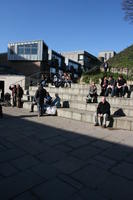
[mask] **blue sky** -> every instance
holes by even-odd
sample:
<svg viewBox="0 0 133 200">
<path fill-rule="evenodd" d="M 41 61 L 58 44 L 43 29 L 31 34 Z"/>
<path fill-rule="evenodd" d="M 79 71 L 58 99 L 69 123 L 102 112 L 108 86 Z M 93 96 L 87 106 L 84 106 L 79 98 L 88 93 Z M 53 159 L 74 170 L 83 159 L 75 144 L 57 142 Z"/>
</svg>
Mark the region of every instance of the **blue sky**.
<svg viewBox="0 0 133 200">
<path fill-rule="evenodd" d="M 118 52 L 129 46 L 133 43 L 133 23 L 132 25 L 125 21 L 124 20 L 124 14 L 121 8 L 121 0 L 0 0 L 0 52 L 4 52 L 7 51 L 7 46 L 8 42 L 12 42 L 34 40 L 43 39 L 47 44 L 51 48 L 57 51 L 62 51 L 85 50 L 91 53 L 96 56 L 98 55 L 98 52 L 106 50 L 114 50 Z"/>
</svg>

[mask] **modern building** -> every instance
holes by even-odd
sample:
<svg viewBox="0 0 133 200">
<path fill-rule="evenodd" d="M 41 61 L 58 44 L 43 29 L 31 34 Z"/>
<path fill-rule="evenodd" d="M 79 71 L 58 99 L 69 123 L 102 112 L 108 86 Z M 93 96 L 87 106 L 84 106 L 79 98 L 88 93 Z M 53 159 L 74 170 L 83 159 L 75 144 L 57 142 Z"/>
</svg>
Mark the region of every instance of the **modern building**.
<svg viewBox="0 0 133 200">
<path fill-rule="evenodd" d="M 88 71 L 88 70 L 93 68 L 94 67 L 98 65 L 100 65 L 100 61 L 94 56 L 86 51 L 74 51 L 72 52 L 65 52 L 61 53 L 63 56 L 67 58 L 75 61 L 76 62 L 80 63 L 82 68 L 84 71 Z"/>
<path fill-rule="evenodd" d="M 73 73 L 74 78 L 78 78 L 81 74 L 81 64 L 68 58 L 65 58 L 65 62 L 67 71 Z"/>
<path fill-rule="evenodd" d="M 26 76 L 28 76 L 34 73 L 41 71 L 43 72 L 48 66 L 48 47 L 42 40 L 38 40 L 36 41 L 21 42 L 9 43 L 8 46 L 8 52 L 0 55 L 0 64 L 8 66 L 15 70 L 16 70 L 16 72 L 20 74 L 20 73 Z"/>
<path fill-rule="evenodd" d="M 99 52 L 98 57 L 100 61 L 105 62 L 116 55 L 116 52 L 114 51 L 102 51 L 104 52 Z"/>
<path fill-rule="evenodd" d="M 48 58 L 49 68 L 49 72 L 54 74 L 59 72 L 62 73 L 66 70 L 65 59 L 66 58 L 59 53 L 53 50 L 49 50 L 48 53 Z"/>
</svg>

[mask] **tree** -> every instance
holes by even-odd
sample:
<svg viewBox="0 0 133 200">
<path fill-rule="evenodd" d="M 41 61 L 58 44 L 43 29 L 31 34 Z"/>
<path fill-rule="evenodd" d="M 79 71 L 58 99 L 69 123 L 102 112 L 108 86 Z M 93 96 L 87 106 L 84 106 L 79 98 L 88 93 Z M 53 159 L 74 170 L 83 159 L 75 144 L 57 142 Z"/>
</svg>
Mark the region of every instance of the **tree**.
<svg viewBox="0 0 133 200">
<path fill-rule="evenodd" d="M 122 9 L 124 10 L 125 14 L 125 19 L 131 22 L 132 24 L 133 22 L 133 0 L 123 0 L 122 3 Z"/>
</svg>

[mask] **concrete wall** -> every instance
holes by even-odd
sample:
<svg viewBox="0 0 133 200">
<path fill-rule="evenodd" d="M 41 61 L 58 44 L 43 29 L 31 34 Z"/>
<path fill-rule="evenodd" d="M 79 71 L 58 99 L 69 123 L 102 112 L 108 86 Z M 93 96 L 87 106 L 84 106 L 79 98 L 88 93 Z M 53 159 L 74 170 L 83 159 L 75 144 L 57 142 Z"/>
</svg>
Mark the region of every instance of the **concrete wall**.
<svg viewBox="0 0 133 200">
<path fill-rule="evenodd" d="M 11 94 L 11 90 L 10 92 L 9 87 L 11 84 L 20 84 L 20 86 L 24 88 L 25 86 L 25 76 L 17 75 L 0 75 L 0 81 L 4 81 L 5 87 L 4 85 L 5 94 L 7 92 Z"/>
</svg>

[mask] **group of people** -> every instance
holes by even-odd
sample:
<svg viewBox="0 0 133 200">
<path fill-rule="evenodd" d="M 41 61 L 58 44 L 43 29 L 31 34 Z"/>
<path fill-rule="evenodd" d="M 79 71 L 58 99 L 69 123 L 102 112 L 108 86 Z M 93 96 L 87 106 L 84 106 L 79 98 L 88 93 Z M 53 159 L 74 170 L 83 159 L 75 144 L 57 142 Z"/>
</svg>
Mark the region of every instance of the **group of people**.
<svg viewBox="0 0 133 200">
<path fill-rule="evenodd" d="M 111 74 L 107 80 L 107 76 L 104 76 L 101 81 L 101 91 L 100 96 L 108 96 L 110 93 L 112 98 L 113 97 L 115 96 L 118 97 L 123 97 L 127 94 L 128 99 L 130 97 L 130 93 L 131 93 L 127 85 L 127 83 L 125 79 L 124 79 L 122 75 L 119 75 L 118 79 L 116 80 L 114 79 L 112 75 Z"/>
<path fill-rule="evenodd" d="M 29 112 L 34 112 L 34 105 L 37 105 L 38 109 L 38 115 L 39 117 L 43 115 L 43 113 L 45 113 L 48 108 L 50 114 L 50 109 L 52 109 L 52 107 L 56 107 L 57 108 L 61 107 L 61 103 L 60 102 L 61 100 L 58 94 L 59 93 L 55 93 L 55 99 L 53 100 L 49 93 L 49 92 L 46 91 L 46 89 L 44 89 L 42 84 L 40 84 L 39 83 L 38 88 L 36 91 L 33 101 L 31 105 L 31 111 Z"/>
<path fill-rule="evenodd" d="M 72 80 L 71 77 L 70 73 L 65 73 L 61 74 L 54 74 L 51 80 L 53 86 L 54 85 L 56 87 L 71 87 Z"/>
<path fill-rule="evenodd" d="M 115 97 L 124 97 L 127 93 L 127 98 L 130 98 L 131 91 L 129 89 L 127 85 L 127 83 L 125 79 L 124 79 L 122 75 L 119 75 L 117 81 L 114 79 L 112 75 L 111 74 L 107 80 L 107 76 L 105 76 L 102 78 L 101 85 L 101 91 L 100 96 L 102 96 L 102 99 L 100 103 L 98 104 L 96 112 L 94 118 L 95 126 L 101 125 L 102 126 L 105 128 L 107 127 L 106 122 L 109 120 L 110 116 L 110 106 L 109 102 L 107 102 L 106 98 L 110 93 L 111 97 L 117 96 Z M 99 102 L 97 100 L 98 95 L 97 92 L 97 88 L 94 82 L 92 82 L 89 88 L 89 94 L 88 94 L 86 99 L 86 103 L 95 103 Z"/>
<path fill-rule="evenodd" d="M 10 85 L 9 89 L 12 91 L 12 106 L 15 107 L 21 108 L 22 106 L 22 101 L 23 93 L 24 93 L 22 88 L 18 83 L 17 85 L 13 84 L 15 85 Z"/>
</svg>

